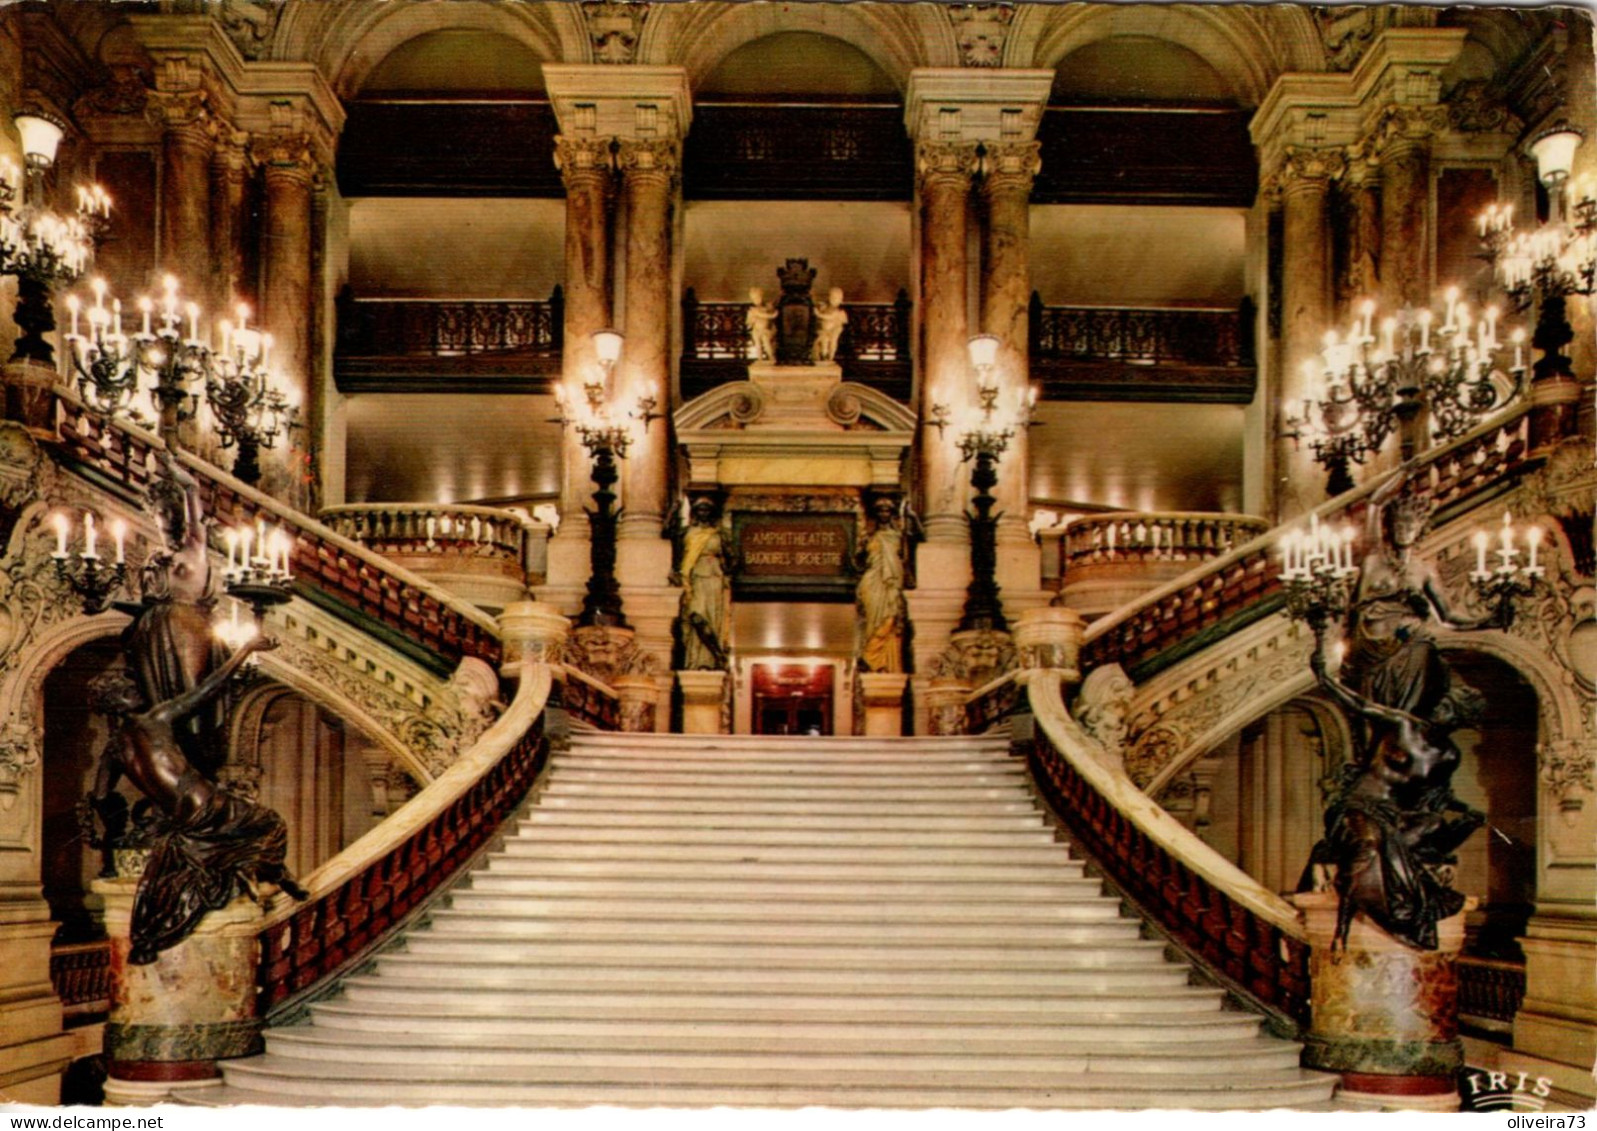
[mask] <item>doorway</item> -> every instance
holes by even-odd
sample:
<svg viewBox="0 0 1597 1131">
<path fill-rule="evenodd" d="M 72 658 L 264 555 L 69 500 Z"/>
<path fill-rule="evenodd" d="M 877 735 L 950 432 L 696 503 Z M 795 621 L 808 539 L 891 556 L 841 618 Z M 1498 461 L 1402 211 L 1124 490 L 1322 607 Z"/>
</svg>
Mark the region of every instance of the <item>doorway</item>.
<svg viewBox="0 0 1597 1131">
<path fill-rule="evenodd" d="M 766 735 L 802 735 L 829 736 L 834 733 L 835 666 L 829 663 L 755 663 L 752 670 L 752 733 Z"/>
</svg>

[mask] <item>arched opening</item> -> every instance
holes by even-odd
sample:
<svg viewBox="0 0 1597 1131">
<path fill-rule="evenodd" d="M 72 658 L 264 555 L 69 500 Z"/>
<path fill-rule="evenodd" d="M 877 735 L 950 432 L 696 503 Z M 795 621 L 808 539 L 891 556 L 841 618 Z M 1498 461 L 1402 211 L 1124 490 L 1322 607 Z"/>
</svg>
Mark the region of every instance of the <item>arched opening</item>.
<svg viewBox="0 0 1597 1131">
<path fill-rule="evenodd" d="M 756 98 L 793 100 L 806 96 L 831 102 L 853 100 L 896 101 L 900 93 L 890 76 L 865 52 L 837 38 L 806 30 L 771 34 L 743 44 L 726 55 L 697 86 L 695 100 L 714 102 Z"/>
<path fill-rule="evenodd" d="M 1083 46 L 1059 61 L 1050 99 L 1051 104 L 1142 106 L 1237 106 L 1237 97 L 1219 71 L 1195 52 L 1173 41 L 1144 35 L 1116 35 Z"/>
</svg>

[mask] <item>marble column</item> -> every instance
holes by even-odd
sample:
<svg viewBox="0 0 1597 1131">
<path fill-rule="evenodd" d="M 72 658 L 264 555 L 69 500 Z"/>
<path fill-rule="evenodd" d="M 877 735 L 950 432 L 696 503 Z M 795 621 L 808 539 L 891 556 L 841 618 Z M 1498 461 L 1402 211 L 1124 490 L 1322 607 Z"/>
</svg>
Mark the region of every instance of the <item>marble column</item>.
<svg viewBox="0 0 1597 1131">
<path fill-rule="evenodd" d="M 978 155 L 975 142 L 926 142 L 917 147 L 921 225 L 922 420 L 929 421 L 934 403 L 948 406 L 955 420 L 954 431 L 940 431 L 927 424 L 922 433 L 923 510 L 928 542 L 967 544 L 968 534 L 964 514 L 968 478 L 956 448 L 958 421 L 975 403 L 967 347 L 970 334 L 967 301 L 968 269 L 967 242 L 970 192 Z"/>
<path fill-rule="evenodd" d="M 1344 170 L 1345 156 L 1337 149 L 1290 149 L 1278 175 L 1283 215 L 1282 341 L 1280 363 L 1277 436 L 1286 431 L 1285 417 L 1299 414 L 1309 387 L 1303 372 L 1304 362 L 1316 358 L 1332 316 L 1327 202 L 1330 182 Z M 1278 439 L 1276 466 L 1279 518 L 1285 521 L 1324 500 L 1325 473 L 1314 461 L 1305 444 L 1301 449 L 1288 439 Z"/>
<path fill-rule="evenodd" d="M 614 388 L 615 396 L 629 407 L 645 396 L 653 396 L 659 420 L 632 422 L 633 441 L 623 466 L 617 574 L 627 617 L 636 628 L 638 647 L 667 663 L 672 651 L 672 626 L 679 610 L 680 590 L 668 585 L 673 545 L 661 534 L 667 510 L 671 469 L 671 363 L 673 213 L 680 162 L 680 142 L 672 137 L 619 141 L 618 156 L 626 214 L 624 289 L 625 342 Z"/>
<path fill-rule="evenodd" d="M 208 308 L 218 317 L 229 317 L 234 306 L 246 297 L 243 236 L 247 220 L 244 214 L 249 163 L 247 134 L 222 124 L 210 161 L 210 231 L 209 235 L 210 271 Z"/>
<path fill-rule="evenodd" d="M 217 129 L 199 91 L 175 95 L 151 94 L 151 114 L 162 127 L 161 211 L 159 267 L 179 277 L 185 298 L 205 305 L 210 274 L 209 238 L 211 222 L 210 165 Z"/>
<path fill-rule="evenodd" d="M 1381 189 L 1381 306 L 1392 313 L 1410 305 L 1419 310 L 1430 302 L 1428 219 L 1430 195 L 1430 139 L 1438 112 L 1429 108 L 1392 108 L 1382 122 L 1379 154 Z M 1445 127 L 1445 112 L 1439 120 Z"/>
<path fill-rule="evenodd" d="M 262 243 L 262 290 L 257 322 L 274 337 L 274 371 L 286 392 L 302 406 L 309 402 L 310 354 L 312 187 L 315 166 L 309 139 L 302 135 L 278 135 L 257 140 L 255 155 L 262 167 L 265 210 L 265 224 Z"/>
<path fill-rule="evenodd" d="M 1377 298 L 1380 293 L 1382 238 L 1380 208 L 1380 166 L 1358 146 L 1349 153 L 1342 186 L 1349 205 L 1345 272 L 1341 289 L 1350 303 L 1365 298 Z M 1351 310 L 1343 310 L 1344 321 L 1350 317 Z"/>
<path fill-rule="evenodd" d="M 610 137 L 560 137 L 556 141 L 556 160 L 566 191 L 564 269 L 564 312 L 561 379 L 573 394 L 597 369 L 592 333 L 611 326 L 609 197 L 613 188 L 614 162 Z M 551 564 L 551 583 L 580 585 L 587 572 L 587 505 L 593 489 L 589 472 L 589 457 L 574 429 L 566 429 L 563 438 L 563 477 L 560 507 L 561 524 L 550 551 L 562 561 Z"/>
<path fill-rule="evenodd" d="M 1024 418 L 1029 379 L 1029 303 L 1031 288 L 1029 253 L 1030 196 L 1034 177 L 1040 171 L 1039 142 L 986 143 L 982 154 L 981 329 L 1001 341 L 997 361 L 1000 412 Z M 1029 446 L 1027 429 L 1018 426 L 1000 463 L 997 499 L 998 582 L 1007 614 L 1018 615 L 1022 594 L 1037 594 L 1040 586 L 1040 551 L 1029 529 Z"/>
<path fill-rule="evenodd" d="M 626 405 L 647 394 L 655 397 L 658 411 L 665 411 L 670 377 L 671 277 L 671 223 L 673 196 L 680 159 L 680 143 L 666 139 L 622 140 L 617 154 L 628 206 L 625 279 L 625 342 L 614 394 Z M 666 507 L 669 455 L 667 427 L 657 420 L 646 429 L 640 424 L 633 427 L 634 442 L 624 467 L 622 539 L 658 543 Z"/>
</svg>

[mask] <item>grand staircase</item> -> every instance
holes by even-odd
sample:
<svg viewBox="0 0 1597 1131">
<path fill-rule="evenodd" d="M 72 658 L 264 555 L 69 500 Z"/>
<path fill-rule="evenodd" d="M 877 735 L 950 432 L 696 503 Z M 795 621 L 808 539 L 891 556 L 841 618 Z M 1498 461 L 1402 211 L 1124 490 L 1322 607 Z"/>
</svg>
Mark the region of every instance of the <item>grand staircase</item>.
<svg viewBox="0 0 1597 1131">
<path fill-rule="evenodd" d="M 1093 881 L 1044 819 L 1021 764 L 1000 739 L 794 739 L 588 734 L 554 755 L 540 791 L 494 853 L 430 917 L 332 998 L 310 1007 L 310 1023 L 268 1031 L 264 1056 L 225 1063 L 225 1085 L 193 1095 L 198 1102 L 343 1105 L 420 1104 L 1244 1109 L 1327 1106 L 1334 1078 L 1299 1069 L 1297 1045 L 1262 1035 L 1258 1017 L 1225 1008 L 1220 990 L 1199 985 Z"/>
</svg>

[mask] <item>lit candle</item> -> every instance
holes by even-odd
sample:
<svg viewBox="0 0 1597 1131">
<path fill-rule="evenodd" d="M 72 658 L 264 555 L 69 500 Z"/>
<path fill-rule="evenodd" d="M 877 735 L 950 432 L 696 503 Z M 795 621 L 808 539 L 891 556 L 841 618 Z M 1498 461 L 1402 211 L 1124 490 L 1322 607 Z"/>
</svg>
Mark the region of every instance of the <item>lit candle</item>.
<svg viewBox="0 0 1597 1131">
<path fill-rule="evenodd" d="M 251 561 L 250 554 L 253 532 L 247 525 L 239 532 L 240 546 L 240 574 L 245 573 Z"/>
<path fill-rule="evenodd" d="M 1457 287 L 1450 287 L 1445 294 L 1447 306 L 1446 318 L 1444 328 L 1450 330 L 1454 327 L 1455 313 L 1458 303 L 1459 291 Z"/>
<path fill-rule="evenodd" d="M 97 559 L 96 547 L 97 535 L 94 524 L 94 517 L 92 512 L 84 512 L 85 549 L 81 555 L 85 560 Z"/>
<path fill-rule="evenodd" d="M 227 528 L 224 533 L 224 539 L 227 549 L 227 573 L 230 577 L 236 570 L 236 556 L 239 540 L 238 532 L 231 528 Z"/>
<path fill-rule="evenodd" d="M 114 519 L 110 526 L 115 548 L 115 562 L 119 565 L 125 564 L 125 539 L 127 531 L 126 523 L 120 519 Z"/>
<path fill-rule="evenodd" d="M 1430 347 L 1429 340 L 1430 327 L 1432 319 L 1432 312 L 1428 309 L 1420 311 L 1418 318 L 1421 329 L 1421 335 L 1420 352 L 1424 353 L 1429 352 Z"/>
<path fill-rule="evenodd" d="M 115 299 L 112 304 L 114 331 L 114 336 L 118 338 L 122 337 L 122 323 L 121 319 L 122 305 L 119 299 Z"/>
<path fill-rule="evenodd" d="M 263 519 L 257 519 L 255 546 L 257 550 L 255 562 L 263 566 L 269 564 L 267 537 Z"/>
<path fill-rule="evenodd" d="M 140 296 L 138 303 L 142 316 L 142 327 L 141 332 L 143 336 L 147 337 L 151 336 L 151 316 L 153 309 L 153 302 L 146 296 Z"/>
<path fill-rule="evenodd" d="M 1526 337 L 1524 329 L 1516 329 L 1513 334 L 1512 339 L 1514 343 L 1514 368 L 1521 371 L 1524 367 L 1524 358 L 1523 345 Z"/>
<path fill-rule="evenodd" d="M 1502 568 L 1507 568 L 1511 566 L 1512 560 L 1516 553 L 1513 547 L 1513 532 L 1511 514 L 1505 511 L 1503 523 L 1500 535 L 1500 546 L 1499 554 L 1502 559 Z"/>
<path fill-rule="evenodd" d="M 1376 305 L 1373 300 L 1366 299 L 1362 306 L 1363 318 L 1363 325 L 1362 338 L 1371 339 L 1371 328 L 1373 315 Z"/>
<path fill-rule="evenodd" d="M 1472 540 L 1477 554 L 1476 570 L 1470 575 L 1476 579 L 1487 575 L 1487 553 L 1489 537 L 1485 530 L 1475 532 Z"/>
<path fill-rule="evenodd" d="M 1342 532 L 1343 554 L 1343 570 L 1350 573 L 1354 567 L 1353 556 L 1353 547 L 1355 539 L 1355 532 L 1351 525 L 1344 525 Z"/>
<path fill-rule="evenodd" d="M 1495 349 L 1498 343 L 1496 328 L 1500 310 L 1494 305 L 1486 308 L 1485 314 L 1487 329 L 1487 348 Z"/>
<path fill-rule="evenodd" d="M 232 326 L 231 322 L 227 320 L 222 320 L 219 325 L 221 336 L 221 353 L 224 358 L 229 357 L 231 352 Z"/>
<path fill-rule="evenodd" d="M 81 303 L 76 295 L 69 295 L 66 300 L 66 304 L 69 310 L 71 319 L 71 335 L 75 337 L 79 336 L 79 315 Z"/>
<path fill-rule="evenodd" d="M 1542 529 L 1538 526 L 1532 525 L 1526 533 L 1526 537 L 1529 547 L 1529 556 L 1527 570 L 1532 576 L 1538 574 L 1542 571 L 1538 564 L 1538 551 L 1543 535 Z"/>
<path fill-rule="evenodd" d="M 57 538 L 57 545 L 52 557 L 57 560 L 64 560 L 67 556 L 67 547 L 70 522 L 66 514 L 58 513 L 52 516 L 52 524 L 55 530 Z"/>
</svg>

